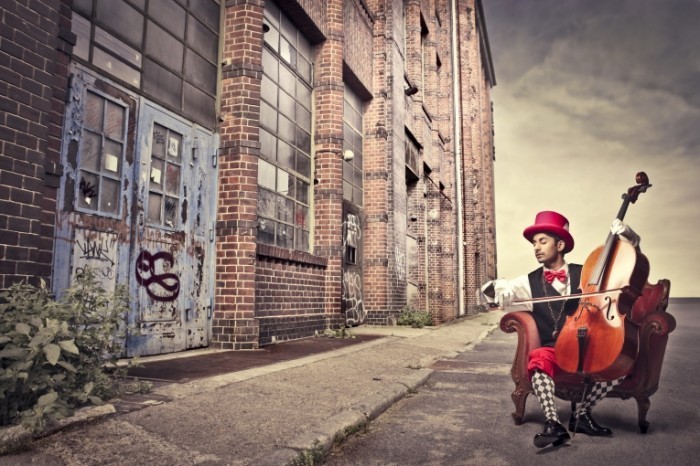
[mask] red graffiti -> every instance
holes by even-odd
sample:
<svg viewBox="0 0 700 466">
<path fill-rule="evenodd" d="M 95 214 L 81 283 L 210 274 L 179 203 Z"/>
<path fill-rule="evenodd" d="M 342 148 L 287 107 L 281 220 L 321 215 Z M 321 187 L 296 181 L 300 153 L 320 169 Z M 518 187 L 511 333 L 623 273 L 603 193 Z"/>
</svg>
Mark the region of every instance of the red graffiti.
<svg viewBox="0 0 700 466">
<path fill-rule="evenodd" d="M 166 251 L 162 251 L 152 254 L 146 250 L 142 250 L 137 258 L 135 268 L 136 279 L 139 284 L 145 287 L 148 294 L 153 300 L 166 302 L 173 301 L 178 297 L 180 289 L 179 277 L 173 273 L 164 273 L 156 274 L 156 265 L 157 261 L 161 260 L 167 263 L 167 268 L 174 266 L 174 259 L 172 254 Z"/>
</svg>

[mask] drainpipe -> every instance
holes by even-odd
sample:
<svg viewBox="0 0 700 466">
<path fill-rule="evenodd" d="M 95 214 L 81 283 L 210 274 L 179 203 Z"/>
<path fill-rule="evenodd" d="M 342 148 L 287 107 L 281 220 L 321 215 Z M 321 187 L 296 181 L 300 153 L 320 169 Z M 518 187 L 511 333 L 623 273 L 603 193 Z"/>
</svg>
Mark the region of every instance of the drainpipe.
<svg viewBox="0 0 700 466">
<path fill-rule="evenodd" d="M 453 106 L 453 132 L 455 167 L 455 196 L 457 215 L 457 233 L 456 237 L 458 296 L 458 315 L 464 315 L 465 311 L 464 294 L 465 290 L 464 267 L 464 237 L 463 214 L 462 163 L 461 101 L 461 76 L 459 64 L 460 60 L 458 33 L 458 21 L 457 0 L 451 0 L 451 29 Z"/>
</svg>

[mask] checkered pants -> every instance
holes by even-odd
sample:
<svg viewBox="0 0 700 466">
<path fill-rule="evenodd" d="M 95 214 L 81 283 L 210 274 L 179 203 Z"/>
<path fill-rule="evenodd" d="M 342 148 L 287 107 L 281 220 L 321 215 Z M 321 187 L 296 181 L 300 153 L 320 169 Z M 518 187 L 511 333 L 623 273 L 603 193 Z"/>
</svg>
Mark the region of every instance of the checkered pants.
<svg viewBox="0 0 700 466">
<path fill-rule="evenodd" d="M 625 379 L 625 375 L 617 380 L 604 382 L 598 382 L 593 384 L 577 411 L 577 415 L 581 415 L 590 412 L 593 407 L 601 400 L 606 397 L 609 392 L 611 391 Z"/>
<path fill-rule="evenodd" d="M 555 396 L 555 386 L 554 381 L 550 376 L 539 370 L 535 370 L 531 380 L 534 392 L 539 401 L 545 416 L 546 420 L 552 420 L 556 422 L 559 422 L 556 409 Z"/>
</svg>

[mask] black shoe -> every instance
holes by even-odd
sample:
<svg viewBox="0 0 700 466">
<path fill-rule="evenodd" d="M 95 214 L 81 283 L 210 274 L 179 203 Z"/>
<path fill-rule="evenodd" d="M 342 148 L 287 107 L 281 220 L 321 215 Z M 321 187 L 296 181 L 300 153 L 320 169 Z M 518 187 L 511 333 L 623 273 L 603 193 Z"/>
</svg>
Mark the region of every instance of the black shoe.
<svg viewBox="0 0 700 466">
<path fill-rule="evenodd" d="M 534 445 L 538 448 L 543 448 L 551 444 L 555 446 L 561 445 L 567 442 L 571 437 L 564 427 L 558 422 L 551 420 L 547 420 L 544 425 L 543 432 L 535 435 L 534 440 Z"/>
<path fill-rule="evenodd" d="M 611 436 L 612 432 L 609 428 L 598 425 L 592 417 L 590 413 L 580 414 L 578 420 L 578 424 L 576 424 L 576 418 L 573 412 L 569 424 L 569 430 L 573 432 L 580 433 L 591 436 Z"/>
</svg>

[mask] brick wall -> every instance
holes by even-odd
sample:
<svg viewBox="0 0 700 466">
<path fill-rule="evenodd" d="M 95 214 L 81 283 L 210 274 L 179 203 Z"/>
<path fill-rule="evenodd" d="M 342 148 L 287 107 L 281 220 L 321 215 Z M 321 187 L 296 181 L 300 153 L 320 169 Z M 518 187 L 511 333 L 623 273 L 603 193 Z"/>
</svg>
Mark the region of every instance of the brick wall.
<svg viewBox="0 0 700 466">
<path fill-rule="evenodd" d="M 16 282 L 25 281 L 36 284 L 42 278 L 50 282 L 55 216 L 56 191 L 60 174 L 59 159 L 64 106 L 67 83 L 67 63 L 75 40 L 70 31 L 70 1 L 47 0 L 43 1 L 5 2 L 0 13 L 0 257 L 0 288 L 5 288 Z"/>
<path fill-rule="evenodd" d="M 453 141 L 451 27 L 449 3 L 441 0 L 281 0 L 277 2 L 314 46 L 314 251 L 304 254 L 257 245 L 257 183 L 264 0 L 225 0 L 223 22 L 219 133 L 216 288 L 211 347 L 248 350 L 269 342 L 311 335 L 324 327 L 341 325 L 342 247 L 342 206 L 343 90 L 347 84 L 367 100 L 364 131 L 363 284 L 366 323 L 386 324 L 406 306 L 408 279 L 418 285 L 417 307 L 429 310 L 437 323 L 453 319 L 464 310 L 456 309 L 461 288 L 469 306 L 479 281 L 495 271 L 492 113 L 488 75 L 480 43 L 478 1 L 458 1 L 462 116 L 462 141 Z M 70 0 L 28 0 L 3 7 L 0 35 L 0 287 L 20 279 L 50 278 L 56 194 L 61 175 L 60 154 L 69 61 L 74 37 L 70 32 Z M 465 246 L 458 244 L 455 169 L 456 143 L 462 147 Z M 404 158 L 407 129 L 423 148 L 415 184 L 407 187 Z M 417 239 L 416 269 L 407 274 L 407 234 Z M 465 248 L 465 286 L 456 282 L 458 249 Z M 404 74 L 421 89 L 409 97 L 404 91 Z"/>
<path fill-rule="evenodd" d="M 495 264 L 488 259 L 495 255 L 495 232 L 488 228 L 493 225 L 493 198 L 490 194 L 493 185 L 492 126 L 490 115 L 490 105 L 485 105 L 490 99 L 490 87 L 494 84 L 487 80 L 484 66 L 487 57 L 482 56 L 481 38 L 478 23 L 483 20 L 480 15 L 480 6 L 476 0 L 467 0 L 460 2 L 459 19 L 461 33 L 459 37 L 460 51 L 460 69 L 462 80 L 461 94 L 462 110 L 462 156 L 464 191 L 464 235 L 466 244 L 464 248 L 465 263 L 464 268 L 465 281 L 464 296 L 466 311 L 471 314 L 476 311 L 476 291 L 482 283 L 493 277 Z"/>
<path fill-rule="evenodd" d="M 256 313 L 260 329 L 259 345 L 273 342 L 310 336 L 327 328 L 327 321 L 324 311 L 324 287 L 326 260 L 310 254 L 282 249 L 267 245 L 258 245 L 258 258 L 256 266 L 256 287 L 255 291 Z"/>
</svg>

